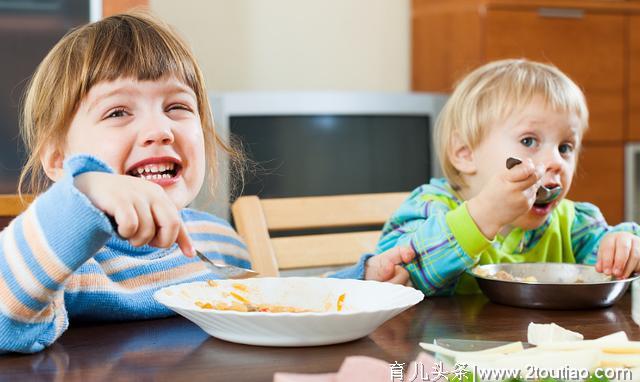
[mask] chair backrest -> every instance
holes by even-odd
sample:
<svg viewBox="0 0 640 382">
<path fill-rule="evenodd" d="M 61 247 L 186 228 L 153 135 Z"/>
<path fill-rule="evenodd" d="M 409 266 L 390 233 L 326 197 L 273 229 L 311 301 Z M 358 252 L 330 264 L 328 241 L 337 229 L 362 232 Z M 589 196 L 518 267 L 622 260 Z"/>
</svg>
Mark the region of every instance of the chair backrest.
<svg viewBox="0 0 640 382">
<path fill-rule="evenodd" d="M 401 204 L 408 197 L 409 193 L 388 193 L 261 199 L 256 196 L 245 196 L 238 198 L 232 206 L 232 211 L 237 231 L 248 246 L 253 268 L 264 276 L 279 276 L 279 270 L 348 265 L 355 263 L 362 254 L 373 251 L 379 238 L 381 226 Z M 353 229 L 349 232 L 304 234 L 306 230 L 338 230 Z M 280 234 L 272 239 L 271 234 Z"/>
<path fill-rule="evenodd" d="M 13 218 L 21 213 L 26 209 L 33 199 L 33 195 L 22 195 L 22 200 L 19 195 L 13 194 L 0 194 L 0 229 L 4 228 Z"/>
</svg>

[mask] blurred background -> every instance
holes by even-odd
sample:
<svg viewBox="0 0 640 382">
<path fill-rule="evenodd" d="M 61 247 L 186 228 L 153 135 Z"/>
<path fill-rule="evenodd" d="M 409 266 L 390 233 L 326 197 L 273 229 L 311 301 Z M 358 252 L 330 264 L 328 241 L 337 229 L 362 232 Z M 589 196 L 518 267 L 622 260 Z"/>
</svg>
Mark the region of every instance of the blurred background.
<svg viewBox="0 0 640 382">
<path fill-rule="evenodd" d="M 500 58 L 521 57 L 553 63 L 575 80 L 587 94 L 591 117 L 577 176 L 570 195 L 571 199 L 596 203 L 611 224 L 627 219 L 639 220 L 638 200 L 640 157 L 636 142 L 640 141 L 640 0 L 208 0 L 130 0 L 0 0 L 0 140 L 0 193 L 13 193 L 24 154 L 18 139 L 17 115 L 24 84 L 47 51 L 71 27 L 137 7 L 146 7 L 173 26 L 190 43 L 203 69 L 207 85 L 222 117 L 216 122 L 230 131 L 247 129 L 233 116 L 260 117 L 325 116 L 324 132 L 331 125 L 337 131 L 351 125 L 378 126 L 383 135 L 356 133 L 321 141 L 316 132 L 300 135 L 324 150 L 341 139 L 352 139 L 349 148 L 363 142 L 374 149 L 348 151 L 364 163 L 389 142 L 406 136 L 406 131 L 424 130 L 413 139 L 423 141 L 424 147 L 416 146 L 400 157 L 401 162 L 423 162 L 426 171 L 418 173 L 409 165 L 402 180 L 369 191 L 409 191 L 436 173 L 431 151 L 428 137 L 440 106 L 434 96 L 450 93 L 456 79 L 482 63 Z M 275 131 L 265 137 L 245 135 L 250 152 L 258 152 L 265 145 L 279 151 L 276 143 L 284 141 Z M 238 98 L 253 103 L 247 112 L 232 107 L 234 94 L 263 94 L 265 98 Z M 398 168 L 383 169 L 371 163 L 370 178 L 383 178 Z M 307 161 L 300 157 L 276 162 L 274 173 L 282 168 L 286 177 L 286 163 Z M 274 100 L 281 94 L 294 96 L 283 101 L 296 107 L 289 110 Z M 285 123 L 310 126 L 317 122 L 298 118 Z M 253 125 L 273 125 L 277 120 L 252 120 Z M 335 100 L 358 99 L 349 108 Z M 376 95 L 377 111 L 368 102 L 367 96 Z M 338 118 L 328 125 L 326 117 L 356 117 L 360 119 Z M 254 189 L 268 193 L 267 182 Z M 275 157 L 279 152 L 270 152 L 257 159 Z M 407 116 L 424 118 L 423 122 L 401 118 Z M 314 167 L 302 167 L 306 172 L 313 173 Z M 406 125 L 408 130 L 393 127 Z"/>
</svg>

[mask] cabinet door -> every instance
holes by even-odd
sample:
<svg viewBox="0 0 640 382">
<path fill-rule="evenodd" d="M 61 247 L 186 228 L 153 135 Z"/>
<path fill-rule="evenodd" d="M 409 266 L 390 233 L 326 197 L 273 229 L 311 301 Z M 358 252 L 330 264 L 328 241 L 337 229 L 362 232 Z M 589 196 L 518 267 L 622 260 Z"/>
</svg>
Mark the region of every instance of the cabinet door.
<svg viewBox="0 0 640 382">
<path fill-rule="evenodd" d="M 584 138 L 588 141 L 622 142 L 624 125 L 624 63 L 625 17 L 621 15 L 592 14 L 570 11 L 556 10 L 552 17 L 545 16 L 543 10 L 488 10 L 486 18 L 486 36 L 485 57 L 487 61 L 496 59 L 524 57 L 540 61 L 553 63 L 572 78 L 585 92 L 590 112 L 590 129 Z"/>
<path fill-rule="evenodd" d="M 441 92 L 450 93 L 453 88 L 453 84 L 470 71 L 482 64 L 482 20 L 475 9 L 454 10 L 440 9 L 434 4 L 422 1 L 413 3 L 412 28 L 412 89 L 419 91 Z"/>
<path fill-rule="evenodd" d="M 107 17 L 113 15 L 131 10 L 135 8 L 144 8 L 149 6 L 149 0 L 102 0 L 103 11 L 103 17 Z"/>
<path fill-rule="evenodd" d="M 629 116 L 628 126 L 626 138 L 630 140 L 640 141 L 640 15 L 629 16 L 629 106 L 628 110 Z"/>
<path fill-rule="evenodd" d="M 624 173 L 624 151 L 623 144 L 590 144 L 586 143 L 582 150 L 576 174 L 568 198 L 575 201 L 580 201 L 593 203 L 600 208 L 609 224 L 617 224 L 623 220 L 624 212 L 624 182 L 622 174 Z"/>
</svg>

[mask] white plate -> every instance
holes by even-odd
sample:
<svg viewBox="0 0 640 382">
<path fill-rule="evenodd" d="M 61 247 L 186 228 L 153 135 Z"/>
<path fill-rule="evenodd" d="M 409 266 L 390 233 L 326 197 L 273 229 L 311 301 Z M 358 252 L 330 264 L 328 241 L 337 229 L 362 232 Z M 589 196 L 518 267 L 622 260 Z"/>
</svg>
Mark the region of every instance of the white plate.
<svg viewBox="0 0 640 382">
<path fill-rule="evenodd" d="M 259 278 L 243 280 L 215 280 L 218 286 L 212 287 L 205 282 L 184 283 L 164 288 L 153 294 L 156 300 L 195 323 L 211 336 L 228 341 L 252 345 L 275 346 L 308 346 L 334 344 L 354 340 L 369 334 L 384 322 L 421 301 L 425 296 L 416 289 L 394 284 L 369 281 L 305 277 L 286 277 L 282 278 Z M 229 290 L 237 291 L 232 284 L 242 284 L 247 286 L 247 292 L 238 292 L 254 304 L 266 303 L 322 311 L 297 313 L 242 312 L 198 308 L 196 301 L 208 302 L 233 300 L 228 295 Z M 339 296 L 344 293 L 345 297 L 342 311 L 337 311 L 336 303 Z"/>
</svg>

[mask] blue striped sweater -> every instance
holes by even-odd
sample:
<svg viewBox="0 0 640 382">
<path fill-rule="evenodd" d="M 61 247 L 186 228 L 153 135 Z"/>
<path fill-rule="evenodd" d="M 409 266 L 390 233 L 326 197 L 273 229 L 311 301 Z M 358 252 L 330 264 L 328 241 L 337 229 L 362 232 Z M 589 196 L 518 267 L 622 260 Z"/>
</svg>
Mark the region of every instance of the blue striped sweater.
<svg viewBox="0 0 640 382">
<path fill-rule="evenodd" d="M 73 177 L 88 171 L 112 172 L 106 165 L 94 158 L 86 156 L 74 156 L 65 163 L 65 177 L 35 199 L 26 211 L 14 219 L 0 234 L 0 352 L 37 352 L 51 344 L 67 329 L 70 319 L 113 320 L 147 319 L 169 316 L 172 312 L 155 301 L 152 296 L 156 290 L 171 284 L 214 278 L 199 260 L 185 257 L 175 243 L 171 248 L 161 249 L 148 246 L 134 247 L 117 236 L 105 214 L 93 206 L 89 199 L 73 186 Z M 227 222 L 209 214 L 183 208 L 181 215 L 196 248 L 212 259 L 244 267 L 250 267 L 247 250 L 239 237 Z"/>
</svg>

